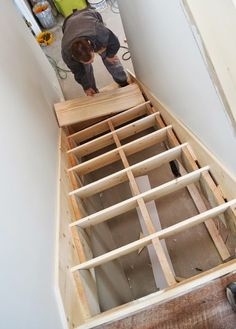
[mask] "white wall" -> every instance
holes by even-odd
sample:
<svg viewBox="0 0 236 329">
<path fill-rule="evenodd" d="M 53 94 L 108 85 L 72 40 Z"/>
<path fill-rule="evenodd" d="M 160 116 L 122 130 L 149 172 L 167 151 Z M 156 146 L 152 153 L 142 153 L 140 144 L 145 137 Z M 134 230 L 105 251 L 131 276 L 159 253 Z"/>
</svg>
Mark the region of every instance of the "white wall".
<svg viewBox="0 0 236 329">
<path fill-rule="evenodd" d="M 26 0 L 13 0 L 17 8 L 21 14 L 31 25 L 32 30 L 33 30 L 36 36 L 41 32 L 41 29 L 32 12 L 31 7 L 28 1 Z"/>
<path fill-rule="evenodd" d="M 207 68 L 187 20 L 180 0 L 138 0 L 134 1 L 118 0 L 126 34 L 132 55 L 136 75 L 160 100 L 167 108 L 191 130 L 202 142 L 232 173 L 236 174 L 236 159 L 235 155 L 236 145 L 236 139 L 229 119 L 209 75 Z"/>
<path fill-rule="evenodd" d="M 209 64 L 213 66 L 213 70 L 217 74 L 219 86 L 221 89 L 226 100 L 226 107 L 233 123 L 236 125 L 236 44 L 235 40 L 236 34 L 236 8 L 232 0 L 185 0 L 187 10 L 190 10 L 191 15 L 200 35 L 206 51 L 210 60 Z"/>
<path fill-rule="evenodd" d="M 57 179 L 58 161 L 57 149 L 58 141 L 58 128 L 54 116 L 52 104 L 63 98 L 54 72 L 20 16 L 10 0 L 1 0 L 0 11 L 1 46 L 0 57 L 0 147 L 1 151 L 0 192 L 1 215 L 0 238 L 0 327 L 10 329 L 58 329 L 62 328 L 55 296 L 55 240 Z"/>
</svg>

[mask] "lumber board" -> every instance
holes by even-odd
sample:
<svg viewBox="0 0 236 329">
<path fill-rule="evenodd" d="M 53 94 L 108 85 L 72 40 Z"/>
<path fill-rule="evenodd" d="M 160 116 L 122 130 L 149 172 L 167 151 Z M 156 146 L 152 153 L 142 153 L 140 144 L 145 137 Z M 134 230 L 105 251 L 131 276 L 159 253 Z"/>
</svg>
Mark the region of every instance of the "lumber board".
<svg viewBox="0 0 236 329">
<path fill-rule="evenodd" d="M 172 299 L 176 297 L 185 295 L 190 292 L 204 285 L 207 285 L 214 281 L 214 280 L 235 272 L 236 270 L 236 260 L 232 260 L 226 264 L 222 264 L 214 268 L 202 273 L 197 275 L 193 278 L 189 278 L 178 284 L 174 287 L 164 289 L 160 292 L 157 292 L 129 303 L 116 308 L 105 312 L 92 318 L 86 324 L 79 326 L 77 329 L 107 328 L 104 325 L 109 324 L 113 325 L 115 321 L 123 319 L 134 314 L 140 314 L 141 311 L 154 306 L 161 303 L 165 303 Z M 223 321 L 225 320 L 223 317 Z"/>
<path fill-rule="evenodd" d="M 158 259 L 156 254 L 155 254 L 153 246 L 149 246 L 147 247 L 152 267 L 153 273 L 155 279 L 156 285 L 159 290 L 166 288 L 168 286 L 163 272 L 161 268 L 159 259 Z M 158 213 L 155 202 L 153 201 L 146 204 L 146 205 L 156 231 L 160 231 L 162 229 Z M 140 176 L 135 179 L 141 192 L 144 192 L 151 189 L 151 187 L 148 176 Z M 161 244 L 167 260 L 173 274 L 176 280 L 176 277 L 168 251 L 166 245 L 165 240 L 161 240 Z M 142 229 L 143 235 L 142 237 L 146 236 L 149 232 L 144 224 L 143 215 L 137 207 L 137 210 L 138 215 L 140 224 Z"/>
<path fill-rule="evenodd" d="M 67 137 L 69 140 L 73 140 L 79 143 L 95 137 L 98 135 L 110 130 L 108 125 L 108 121 L 112 120 L 113 126 L 116 127 L 123 124 L 143 116 L 147 114 L 147 107 L 146 107 L 150 102 L 151 101 L 147 101 L 130 109 L 115 115 L 110 118 L 108 118 L 82 130 L 72 134 Z"/>
<path fill-rule="evenodd" d="M 137 250 L 142 247 L 149 245 L 153 240 L 158 239 L 165 239 L 171 236 L 190 228 L 199 224 L 203 222 L 212 217 L 215 217 L 224 212 L 230 207 L 236 204 L 236 199 L 235 199 L 216 207 L 201 213 L 171 226 L 167 228 L 165 228 L 158 232 L 151 234 L 148 236 L 133 242 L 102 255 L 88 261 L 80 264 L 71 268 L 71 271 L 74 272 L 78 270 L 90 269 L 103 264 L 107 262 L 118 258 Z"/>
<path fill-rule="evenodd" d="M 146 98 L 150 100 L 157 110 L 160 111 L 166 125 L 171 124 L 181 142 L 188 142 L 191 146 L 198 160 L 200 166 L 210 165 L 212 174 L 214 179 L 220 186 L 223 193 L 223 197 L 229 200 L 236 197 L 236 178 L 215 156 L 210 150 L 206 148 L 194 134 L 181 122 L 173 115 L 169 109 L 165 106 L 150 92 L 146 86 L 142 83 L 129 71 L 128 72 L 130 77 L 133 81 L 139 85 L 142 91 Z"/>
<path fill-rule="evenodd" d="M 158 238 L 152 240 L 153 247 L 158 259 L 168 285 L 173 285 L 176 283 L 175 278 L 162 246 Z M 150 216 L 149 212 L 143 199 L 144 198 L 139 198 L 137 201 L 139 209 L 143 218 L 146 227 L 149 234 L 154 233 L 155 231 L 155 227 Z M 133 197 L 141 194 L 137 183 L 133 174 L 130 169 L 127 174 L 129 180 L 132 193 Z M 117 148 L 121 147 L 121 144 L 118 136 L 110 120 L 109 126 L 113 135 L 114 140 L 116 144 Z M 125 153 L 123 149 L 121 148 L 119 152 L 122 161 L 125 168 L 129 169 L 129 163 Z"/>
<path fill-rule="evenodd" d="M 210 219 L 204 223 L 213 241 L 217 250 L 221 257 L 223 261 L 230 257 L 229 252 L 221 236 L 218 231 L 213 219 Z M 182 152 L 182 158 L 186 167 L 191 171 L 197 169 L 198 167 L 196 163 L 196 158 L 188 143 L 183 149 Z M 187 186 L 187 188 L 195 204 L 195 205 L 199 212 L 207 211 L 207 208 L 197 188 L 194 184 L 192 184 Z M 179 142 L 175 135 L 173 130 L 168 131 L 168 140 L 171 146 L 175 146 L 179 145 Z M 165 125 L 160 115 L 156 119 L 158 124 L 162 129 Z M 179 168 L 181 175 L 185 175 L 187 172 L 179 161 Z M 203 173 L 201 180 L 203 180 L 205 176 L 209 177 L 209 173 Z M 222 197 L 217 204 L 221 204 L 225 202 Z M 155 109 L 153 111 L 155 114 Z M 212 189 L 212 193 L 214 192 Z"/>
<path fill-rule="evenodd" d="M 209 233 L 223 261 L 230 257 L 230 254 L 218 230 L 215 224 L 213 218 L 212 220 L 211 218 L 204 222 Z M 200 213 L 206 211 L 207 209 L 206 205 L 205 204 L 197 187 L 193 184 L 187 186 L 187 188 L 196 206 L 196 207 Z M 181 175 L 185 175 L 187 173 L 186 171 L 181 164 L 180 162 L 179 164 L 179 168 Z"/>
<path fill-rule="evenodd" d="M 134 176 L 141 176 L 149 172 L 170 161 L 175 159 L 180 156 L 183 146 L 184 148 L 187 144 L 185 143 L 149 158 L 131 166 L 127 168 L 121 170 L 89 184 L 76 189 L 69 193 L 69 195 L 75 194 L 82 198 L 88 197 L 117 185 L 124 182 L 128 180 L 127 172 L 130 170 L 133 172 Z"/>
<path fill-rule="evenodd" d="M 168 182 L 152 189 L 146 192 L 141 193 L 138 195 L 116 204 L 98 212 L 73 222 L 70 225 L 71 227 L 77 225 L 83 228 L 103 222 L 109 219 L 127 212 L 137 207 L 137 203 L 138 199 L 142 198 L 146 202 L 152 201 L 165 196 L 187 186 L 188 185 L 199 180 L 203 172 L 208 171 L 209 167 L 205 167 L 197 170 L 193 172 L 181 177 Z"/>
<path fill-rule="evenodd" d="M 207 198 L 212 206 L 224 203 L 225 201 L 219 188 L 215 183 L 210 174 L 208 172 L 207 176 L 205 173 L 202 177 L 200 181 L 202 187 L 204 191 Z M 224 215 L 228 227 L 234 236 L 236 236 L 236 217 L 234 211 L 230 208 Z"/>
<path fill-rule="evenodd" d="M 67 151 L 68 155 L 72 153 L 79 157 L 83 157 L 84 156 L 92 153 L 101 149 L 114 143 L 113 136 L 112 132 L 108 132 L 108 133 L 102 136 L 96 138 L 83 144 L 73 148 Z M 122 140 L 133 135 L 134 135 L 151 127 L 155 124 L 155 118 L 157 114 L 152 114 L 129 124 L 116 130 L 116 133 L 120 140 Z"/>
<path fill-rule="evenodd" d="M 103 324 L 102 327 L 96 325 L 94 320 L 94 329 L 102 328 L 103 329 L 147 329 L 188 329 L 192 328 L 199 329 L 235 329 L 236 318 L 236 314 L 232 309 L 226 297 L 225 291 L 225 287 L 232 282 L 236 281 L 236 273 L 228 273 L 226 276 L 207 282 L 201 286 L 189 291 L 185 294 L 179 295 L 166 301 L 147 306 L 139 312 L 128 314 L 123 318 L 112 321 L 112 323 Z"/>
<path fill-rule="evenodd" d="M 79 209 L 73 208 L 72 200 L 68 196 L 70 185 L 70 179 L 67 174 L 68 161 L 66 153 L 67 147 L 67 140 L 64 132 L 60 129 L 60 161 L 59 166 L 60 170 L 58 179 L 59 183 L 58 188 L 59 188 L 58 195 L 59 199 L 58 224 L 58 284 L 60 293 L 68 322 L 68 327 L 72 329 L 75 324 L 78 325 L 99 312 L 99 306 L 96 293 L 88 295 L 88 290 L 95 291 L 96 284 L 90 271 L 84 276 L 78 275 L 78 273 L 73 276 L 70 270 L 70 266 L 77 262 L 82 262 L 92 258 L 90 246 L 86 243 L 85 238 L 84 230 L 72 228 L 70 231 L 69 225 L 73 219 L 80 215 Z M 88 283 L 84 288 L 84 280 L 88 279 Z"/>
<path fill-rule="evenodd" d="M 172 128 L 170 125 L 164 128 L 153 132 L 146 135 L 126 144 L 108 152 L 84 162 L 69 169 L 68 168 L 68 172 L 72 171 L 76 171 L 80 175 L 84 175 L 117 161 L 120 160 L 119 150 L 123 149 L 127 155 L 130 155 L 138 152 L 148 147 L 152 146 L 161 142 L 166 139 L 166 135 L 168 130 Z"/>
<path fill-rule="evenodd" d="M 72 100 L 62 102 L 54 105 L 58 121 L 60 126 L 65 126 L 69 125 L 112 114 L 120 112 L 131 108 L 140 104 L 144 102 L 144 98 L 139 88 L 136 84 L 132 84 L 125 87 L 109 91 L 96 94 L 92 97 L 85 96 Z"/>
</svg>

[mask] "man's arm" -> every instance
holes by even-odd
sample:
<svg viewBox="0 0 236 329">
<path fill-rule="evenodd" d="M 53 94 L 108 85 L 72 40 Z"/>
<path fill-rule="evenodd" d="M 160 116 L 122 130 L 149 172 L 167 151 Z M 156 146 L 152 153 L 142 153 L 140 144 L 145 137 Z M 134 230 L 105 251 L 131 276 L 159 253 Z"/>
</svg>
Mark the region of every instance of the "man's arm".
<svg viewBox="0 0 236 329">
<path fill-rule="evenodd" d="M 120 43 L 118 39 L 115 34 L 111 31 L 109 29 L 109 34 L 108 43 L 106 49 L 106 55 L 109 59 L 110 58 L 114 57 L 117 53 L 120 47 Z"/>
<path fill-rule="evenodd" d="M 115 34 L 103 25 L 101 24 L 97 24 L 96 31 L 97 44 L 100 49 L 104 49 L 106 52 L 106 57 L 111 58 L 113 58 L 116 54 L 118 51 L 120 47 L 120 44 L 118 39 Z"/>
</svg>

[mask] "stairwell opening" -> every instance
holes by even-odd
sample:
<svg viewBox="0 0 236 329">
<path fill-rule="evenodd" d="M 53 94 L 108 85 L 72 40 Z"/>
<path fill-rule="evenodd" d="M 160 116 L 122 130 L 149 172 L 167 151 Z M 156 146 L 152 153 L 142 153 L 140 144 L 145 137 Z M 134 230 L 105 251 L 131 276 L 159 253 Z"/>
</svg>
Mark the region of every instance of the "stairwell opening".
<svg viewBox="0 0 236 329">
<path fill-rule="evenodd" d="M 75 215 L 67 219 L 74 239 L 74 249 L 79 255 L 79 259 L 73 260 L 72 272 L 79 292 L 79 299 L 84 298 L 88 305 L 84 311 L 88 319 L 92 319 L 101 313 L 105 315 L 144 297 L 150 298 L 160 290 L 171 289 L 186 281 L 214 268 L 234 255 L 235 239 L 230 229 L 231 217 L 227 211 L 233 204 L 234 200 L 218 205 L 214 199 L 214 183 L 207 167 L 200 168 L 188 144 L 180 144 L 171 126 L 165 125 L 160 113 L 148 102 L 138 106 L 120 114 L 101 119 L 96 124 L 80 127 L 68 126 L 64 131 L 66 157 L 69 161 L 68 171 L 70 187 L 68 193 L 76 210 Z"/>
</svg>

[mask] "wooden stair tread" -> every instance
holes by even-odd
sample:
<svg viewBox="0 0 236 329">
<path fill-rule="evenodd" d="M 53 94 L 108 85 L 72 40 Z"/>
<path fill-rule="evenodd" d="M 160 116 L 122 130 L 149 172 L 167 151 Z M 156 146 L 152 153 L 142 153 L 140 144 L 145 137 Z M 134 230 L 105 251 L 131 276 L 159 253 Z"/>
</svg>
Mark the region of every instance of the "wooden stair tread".
<svg viewBox="0 0 236 329">
<path fill-rule="evenodd" d="M 85 121 L 107 115 L 117 113 L 129 109 L 138 105 L 144 102 L 144 98 L 137 84 L 133 83 L 125 87 L 111 90 L 103 92 L 97 94 L 92 97 L 85 96 L 75 99 L 57 103 L 54 106 L 58 121 L 60 126 L 65 126 Z"/>
</svg>

